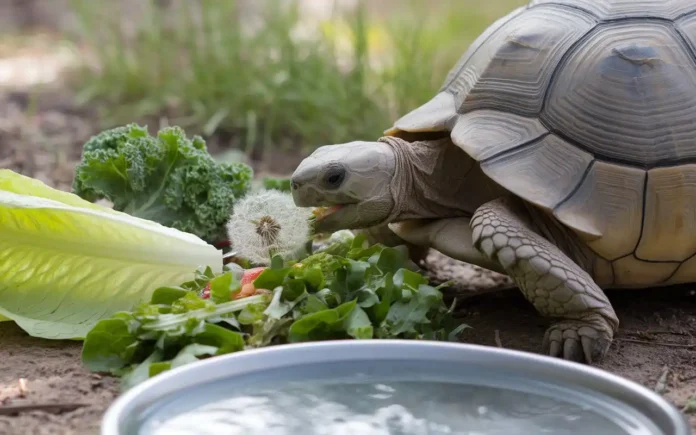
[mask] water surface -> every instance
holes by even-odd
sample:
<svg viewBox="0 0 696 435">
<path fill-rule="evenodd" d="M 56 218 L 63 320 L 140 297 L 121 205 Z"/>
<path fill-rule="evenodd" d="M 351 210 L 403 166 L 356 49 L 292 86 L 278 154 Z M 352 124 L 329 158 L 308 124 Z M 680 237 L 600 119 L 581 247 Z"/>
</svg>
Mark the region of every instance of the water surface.
<svg viewBox="0 0 696 435">
<path fill-rule="evenodd" d="M 167 400 L 148 410 L 131 427 L 129 433 L 143 435 L 223 434 L 232 435 L 431 435 L 564 434 L 646 435 L 661 433 L 649 421 L 620 403 L 596 398 L 589 394 L 533 381 L 493 375 L 485 372 L 465 373 L 443 366 L 426 375 L 422 368 L 400 361 L 371 363 L 357 374 L 352 364 L 308 365 L 270 371 L 245 378 L 244 382 L 228 381 L 202 385 Z"/>
</svg>

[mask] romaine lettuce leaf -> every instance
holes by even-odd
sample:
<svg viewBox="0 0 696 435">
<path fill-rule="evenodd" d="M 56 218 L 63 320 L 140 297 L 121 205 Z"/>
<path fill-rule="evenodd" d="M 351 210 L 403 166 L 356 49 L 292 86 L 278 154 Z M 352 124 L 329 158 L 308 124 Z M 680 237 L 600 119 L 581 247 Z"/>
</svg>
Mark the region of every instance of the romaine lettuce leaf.
<svg viewBox="0 0 696 435">
<path fill-rule="evenodd" d="M 71 193 L 55 190 L 37 180 L 6 170 L 0 170 L 0 315 L 11 319 L 32 336 L 57 339 L 82 339 L 99 321 L 121 311 L 127 311 L 150 298 L 152 292 L 159 287 L 174 286 L 192 279 L 197 268 L 209 266 L 216 274 L 222 272 L 222 252 L 193 235 L 88 202 Z"/>
</svg>

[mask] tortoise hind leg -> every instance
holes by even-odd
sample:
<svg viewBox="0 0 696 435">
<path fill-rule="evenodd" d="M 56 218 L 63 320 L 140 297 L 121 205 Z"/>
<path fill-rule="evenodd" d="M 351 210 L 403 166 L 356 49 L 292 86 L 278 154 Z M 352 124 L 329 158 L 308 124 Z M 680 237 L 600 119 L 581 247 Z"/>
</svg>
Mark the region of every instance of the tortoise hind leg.
<svg viewBox="0 0 696 435">
<path fill-rule="evenodd" d="M 585 270 L 572 260 L 555 245 L 532 229 L 527 220 L 525 210 L 516 198 L 500 198 L 483 205 L 477 210 L 471 221 L 474 246 L 488 258 L 499 263 L 522 291 L 524 295 L 543 316 L 561 319 L 546 331 L 543 347 L 548 354 L 580 362 L 592 363 L 602 359 L 608 350 L 619 323 L 615 313 L 607 297 Z"/>
</svg>

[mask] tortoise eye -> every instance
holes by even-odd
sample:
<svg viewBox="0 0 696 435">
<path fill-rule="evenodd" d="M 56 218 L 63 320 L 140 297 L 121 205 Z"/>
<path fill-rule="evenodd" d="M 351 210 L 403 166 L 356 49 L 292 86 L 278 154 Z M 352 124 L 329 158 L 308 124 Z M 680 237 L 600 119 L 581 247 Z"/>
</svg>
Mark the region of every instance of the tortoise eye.
<svg viewBox="0 0 696 435">
<path fill-rule="evenodd" d="M 327 187 L 333 189 L 340 187 L 345 178 L 346 172 L 344 168 L 340 167 L 335 167 L 328 170 L 325 176 L 324 180 Z"/>
</svg>

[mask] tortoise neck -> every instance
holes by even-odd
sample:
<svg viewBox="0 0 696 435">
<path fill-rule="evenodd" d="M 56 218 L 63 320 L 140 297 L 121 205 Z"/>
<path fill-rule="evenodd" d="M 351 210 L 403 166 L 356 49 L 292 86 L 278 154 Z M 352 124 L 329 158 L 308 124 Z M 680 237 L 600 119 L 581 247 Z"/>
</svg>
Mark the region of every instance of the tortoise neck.
<svg viewBox="0 0 696 435">
<path fill-rule="evenodd" d="M 500 195 L 501 190 L 482 173 L 478 164 L 462 150 L 451 142 L 450 137 L 438 139 L 410 142 L 394 137 L 382 137 L 380 141 L 389 144 L 394 151 L 396 165 L 394 179 L 391 188 L 395 206 L 389 221 L 413 219 L 471 216 L 480 205 Z"/>
</svg>

